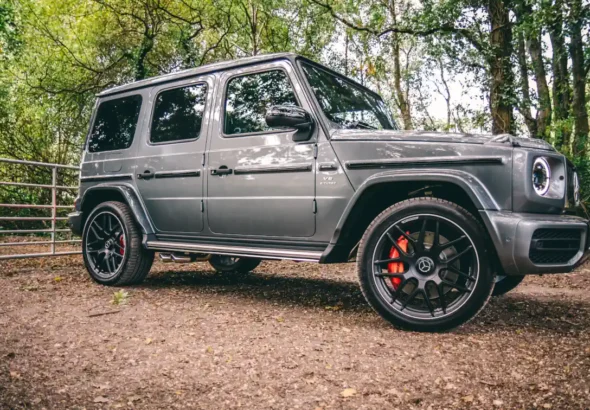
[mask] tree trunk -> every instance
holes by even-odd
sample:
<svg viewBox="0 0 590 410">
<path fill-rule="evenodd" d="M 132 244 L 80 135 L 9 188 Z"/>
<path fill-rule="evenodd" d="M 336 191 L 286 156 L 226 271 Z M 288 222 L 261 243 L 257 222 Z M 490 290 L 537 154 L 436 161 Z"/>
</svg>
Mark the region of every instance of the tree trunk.
<svg viewBox="0 0 590 410">
<path fill-rule="evenodd" d="M 492 134 L 510 133 L 513 128 L 513 118 L 511 97 L 514 83 L 510 60 L 512 52 L 512 30 L 509 19 L 508 9 L 503 0 L 489 0 L 488 7 L 491 26 L 490 40 L 491 50 L 491 56 L 489 56 L 488 63 L 490 67 L 491 86 L 490 95 L 490 105 L 492 120 Z"/>
<path fill-rule="evenodd" d="M 569 25 L 570 37 L 570 52 L 572 63 L 573 89 L 573 95 L 572 106 L 574 117 L 574 132 L 572 144 L 572 152 L 574 156 L 585 157 L 589 129 L 588 118 L 588 113 L 586 109 L 586 103 L 584 49 L 582 35 L 582 7 L 581 0 L 571 0 L 570 7 Z"/>
<path fill-rule="evenodd" d="M 513 2 L 518 21 L 521 26 L 530 58 L 536 84 L 538 103 L 536 121 L 536 134 L 531 136 L 550 140 L 549 129 L 551 123 L 551 117 L 552 113 L 550 92 L 547 80 L 546 70 L 543 55 L 541 33 L 532 20 L 533 12 L 531 4 L 526 0 L 517 0 Z"/>
<path fill-rule="evenodd" d="M 547 80 L 545 65 L 543 59 L 541 38 L 539 33 L 535 33 L 528 38 L 527 44 L 535 76 L 536 86 L 537 84 L 538 101 L 537 136 L 544 139 L 549 139 L 549 128 L 551 124 L 552 110 L 550 92 Z"/>
<path fill-rule="evenodd" d="M 517 39 L 518 51 L 518 61 L 520 76 L 520 85 L 522 96 L 520 107 L 520 111 L 524 118 L 528 130 L 531 137 L 535 137 L 537 133 L 537 122 L 531 113 L 531 101 L 529 83 L 527 59 L 526 58 L 526 50 L 523 32 L 518 32 Z"/>
<path fill-rule="evenodd" d="M 152 50 L 154 45 L 154 41 L 152 36 L 146 33 L 138 50 L 136 59 L 135 64 L 135 80 L 137 81 L 147 78 L 148 72 L 146 65 L 146 60 L 147 56 Z"/>
<path fill-rule="evenodd" d="M 451 128 L 452 110 L 451 101 L 451 96 L 450 89 L 446 80 L 444 73 L 444 66 L 442 58 L 438 58 L 437 61 L 442 84 L 444 88 L 444 93 L 437 85 L 437 89 L 445 101 L 447 110 L 446 123 L 446 131 L 449 131 Z"/>
<path fill-rule="evenodd" d="M 398 106 L 401 112 L 404 129 L 409 130 L 413 129 L 412 119 L 409 102 L 407 96 L 404 92 L 401 85 L 402 77 L 401 72 L 399 34 L 395 32 L 392 35 L 393 65 L 394 87 Z M 395 2 L 394 0 L 390 0 L 389 7 L 393 25 L 397 26 L 397 15 Z"/>
<path fill-rule="evenodd" d="M 553 89 L 553 106 L 555 130 L 556 136 L 555 143 L 556 149 L 569 151 L 570 140 L 569 139 L 570 132 L 569 128 L 565 122 L 568 118 L 570 106 L 570 90 L 568 70 L 568 58 L 563 31 L 563 18 L 562 11 L 564 7 L 563 0 L 555 0 L 552 6 L 549 7 L 550 13 L 548 27 L 552 49 Z"/>
</svg>

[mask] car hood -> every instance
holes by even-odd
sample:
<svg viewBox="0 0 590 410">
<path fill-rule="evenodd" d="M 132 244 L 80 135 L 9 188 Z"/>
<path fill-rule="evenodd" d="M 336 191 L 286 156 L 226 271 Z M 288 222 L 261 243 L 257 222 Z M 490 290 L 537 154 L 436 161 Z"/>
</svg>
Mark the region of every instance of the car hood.
<svg viewBox="0 0 590 410">
<path fill-rule="evenodd" d="M 474 144 L 484 145 L 485 144 L 506 144 L 518 147 L 551 151 L 555 151 L 552 145 L 542 140 L 522 137 L 516 137 L 509 134 L 502 134 L 498 135 L 486 134 L 453 133 L 445 132 L 421 131 L 374 130 L 350 130 L 341 129 L 333 131 L 331 138 L 334 141 L 376 141 L 433 142 L 445 144 L 451 143 Z"/>
</svg>

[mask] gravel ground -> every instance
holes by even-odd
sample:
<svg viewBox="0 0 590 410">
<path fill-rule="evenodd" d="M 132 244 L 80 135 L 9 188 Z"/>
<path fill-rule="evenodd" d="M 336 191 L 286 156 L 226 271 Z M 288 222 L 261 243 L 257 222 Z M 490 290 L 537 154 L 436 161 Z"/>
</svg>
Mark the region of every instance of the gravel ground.
<svg viewBox="0 0 590 410">
<path fill-rule="evenodd" d="M 78 256 L 49 259 L 0 262 L 0 408 L 64 409 L 69 408 L 262 408 L 349 409 L 372 408 L 426 409 L 454 408 L 590 409 L 590 272 L 527 278 L 516 291 L 492 301 L 478 318 L 456 331 L 439 335 L 398 331 L 379 318 L 365 303 L 355 280 L 354 265 L 321 265 L 274 262 L 263 263 L 252 275 L 240 278 L 214 274 L 206 263 L 183 265 L 156 264 L 144 285 L 125 289 L 128 295 L 119 306 L 112 303 L 116 289 L 99 286 L 89 279 Z"/>
</svg>

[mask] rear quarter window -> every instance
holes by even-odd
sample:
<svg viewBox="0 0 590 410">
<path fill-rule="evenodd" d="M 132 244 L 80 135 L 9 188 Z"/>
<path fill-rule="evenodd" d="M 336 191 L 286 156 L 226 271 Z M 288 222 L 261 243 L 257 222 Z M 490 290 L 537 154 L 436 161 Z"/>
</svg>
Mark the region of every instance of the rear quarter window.
<svg viewBox="0 0 590 410">
<path fill-rule="evenodd" d="M 167 90 L 159 94 L 156 100 L 151 130 L 150 143 L 163 143 L 187 140 L 193 140 L 198 138 L 200 134 L 207 94 L 207 88 L 206 84 L 198 84 L 189 86 Z"/>
<path fill-rule="evenodd" d="M 137 125 L 142 99 L 141 95 L 133 95 L 131 96 L 105 101 L 100 104 L 97 111 L 96 118 L 89 137 L 88 148 L 88 152 L 100 152 L 125 149 L 131 146 Z"/>
</svg>

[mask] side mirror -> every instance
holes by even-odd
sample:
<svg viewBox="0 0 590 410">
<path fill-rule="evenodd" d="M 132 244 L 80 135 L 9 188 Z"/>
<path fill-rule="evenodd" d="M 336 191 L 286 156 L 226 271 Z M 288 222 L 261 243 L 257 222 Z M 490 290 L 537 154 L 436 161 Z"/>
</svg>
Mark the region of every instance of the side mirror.
<svg viewBox="0 0 590 410">
<path fill-rule="evenodd" d="M 275 128 L 293 128 L 298 131 L 293 136 L 293 142 L 307 141 L 311 137 L 314 126 L 313 120 L 310 114 L 305 110 L 296 106 L 273 106 L 267 111 L 265 119 L 268 126 Z"/>
</svg>

